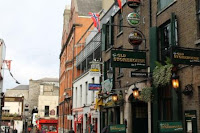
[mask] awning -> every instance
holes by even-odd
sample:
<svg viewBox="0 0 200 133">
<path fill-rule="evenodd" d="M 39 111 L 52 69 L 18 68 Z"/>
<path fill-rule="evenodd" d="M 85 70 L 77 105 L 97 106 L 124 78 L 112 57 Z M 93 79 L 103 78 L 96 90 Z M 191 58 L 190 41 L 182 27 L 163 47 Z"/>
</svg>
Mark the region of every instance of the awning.
<svg viewBox="0 0 200 133">
<path fill-rule="evenodd" d="M 83 114 L 82 114 L 78 116 L 78 121 L 76 117 L 75 119 L 75 123 L 82 123 L 83 119 Z"/>
</svg>

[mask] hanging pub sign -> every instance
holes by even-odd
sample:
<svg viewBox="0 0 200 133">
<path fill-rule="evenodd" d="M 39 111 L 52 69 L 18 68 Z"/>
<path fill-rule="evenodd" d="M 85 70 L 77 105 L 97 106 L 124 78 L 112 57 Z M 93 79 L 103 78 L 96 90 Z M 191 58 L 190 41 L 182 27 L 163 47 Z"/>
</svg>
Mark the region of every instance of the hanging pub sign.
<svg viewBox="0 0 200 133">
<path fill-rule="evenodd" d="M 112 50 L 111 53 L 111 63 L 112 67 L 129 68 L 141 69 L 145 69 L 146 67 L 146 52 L 142 51 L 126 51 L 116 50 Z"/>
<path fill-rule="evenodd" d="M 129 24 L 130 25 L 135 27 L 139 25 L 140 23 L 140 15 L 138 13 L 134 12 L 130 13 L 129 13 L 127 17 L 127 21 Z"/>
<path fill-rule="evenodd" d="M 141 0 L 126 0 L 127 5 L 131 8 L 136 8 L 141 4 Z"/>
<path fill-rule="evenodd" d="M 101 88 L 101 84 L 89 84 L 89 90 L 95 91 L 96 90 L 100 90 Z"/>
<path fill-rule="evenodd" d="M 135 46 L 136 45 L 140 45 L 141 44 L 143 40 L 143 36 L 141 32 L 139 30 L 135 30 L 129 34 L 128 40 L 131 45 Z"/>
<path fill-rule="evenodd" d="M 171 50 L 171 59 L 173 64 L 179 64 L 192 65 L 196 65 L 200 66 L 200 49 L 183 48 L 181 48 L 183 47 L 172 47 Z"/>
</svg>

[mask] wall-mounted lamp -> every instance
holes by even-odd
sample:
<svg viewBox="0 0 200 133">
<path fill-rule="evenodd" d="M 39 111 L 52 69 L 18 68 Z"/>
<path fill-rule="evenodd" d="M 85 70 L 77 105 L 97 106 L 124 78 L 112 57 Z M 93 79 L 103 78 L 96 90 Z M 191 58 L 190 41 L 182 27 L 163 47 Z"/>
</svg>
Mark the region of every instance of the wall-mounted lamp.
<svg viewBox="0 0 200 133">
<path fill-rule="evenodd" d="M 112 99 L 115 103 L 118 99 L 118 98 L 117 94 L 112 94 Z"/>
<path fill-rule="evenodd" d="M 139 88 L 136 87 L 136 84 L 132 90 L 133 92 L 133 96 L 136 98 L 138 98 L 139 94 Z"/>
<path fill-rule="evenodd" d="M 172 87 L 175 89 L 179 88 L 179 76 L 178 76 L 174 73 L 173 72 L 172 79 Z"/>
<path fill-rule="evenodd" d="M 182 93 L 185 95 L 190 96 L 194 95 L 193 94 L 193 89 L 192 84 L 189 84 L 185 86 L 185 88 Z"/>
</svg>

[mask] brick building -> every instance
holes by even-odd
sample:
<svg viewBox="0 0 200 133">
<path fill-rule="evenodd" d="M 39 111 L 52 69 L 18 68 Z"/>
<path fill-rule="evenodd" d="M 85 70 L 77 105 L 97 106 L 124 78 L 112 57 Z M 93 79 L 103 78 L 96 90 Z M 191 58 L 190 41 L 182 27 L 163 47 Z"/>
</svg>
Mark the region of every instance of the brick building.
<svg viewBox="0 0 200 133">
<path fill-rule="evenodd" d="M 123 13 L 113 5 L 110 9 L 113 13 L 108 21 L 104 25 L 102 29 L 102 59 L 104 63 L 104 80 L 108 79 L 107 72 L 111 67 L 113 71 L 113 88 L 112 95 L 108 95 L 103 93 L 107 98 L 104 97 L 105 104 L 102 108 L 101 120 L 102 120 L 101 126 L 104 127 L 114 124 L 127 124 L 126 132 L 151 132 L 155 133 L 168 131 L 171 132 L 176 132 L 177 130 L 181 132 L 199 132 L 199 111 L 200 107 L 199 94 L 199 50 L 199 1 L 181 1 L 171 0 L 167 1 L 163 0 L 156 0 L 142 1 L 134 0 L 132 2 L 140 2 L 140 6 L 129 7 L 127 1 L 122 1 L 123 9 Z M 150 101 L 144 103 L 143 99 L 133 97 L 132 92 L 135 88 L 139 89 L 141 95 L 146 89 L 152 87 L 153 90 L 151 92 L 153 96 Z M 120 98 L 117 103 L 112 104 L 113 101 L 108 102 L 108 98 L 110 100 L 114 92 L 120 97 L 123 97 L 123 106 L 120 106 Z M 137 61 L 134 59 L 145 59 L 145 68 L 136 65 L 142 65 L 142 63 L 131 64 L 127 63 L 132 60 Z M 130 19 L 135 20 L 131 26 L 127 19 L 124 19 L 131 13 L 135 14 Z M 179 86 L 175 86 L 170 82 L 174 79 L 178 79 L 179 82 Z M 157 73 L 155 71 L 160 65 L 166 68 L 163 73 L 161 68 Z M 138 42 L 137 38 L 141 38 L 142 42 L 140 45 L 136 44 L 131 45 L 130 42 L 134 43 Z M 138 24 L 137 19 L 135 16 L 140 16 L 140 23 Z M 169 67 L 172 66 L 166 73 L 167 66 Z M 140 76 L 144 74 L 147 77 Z M 141 55 L 145 57 L 146 58 L 141 58 Z M 136 54 L 135 57 L 130 56 Z M 170 59 L 171 62 L 166 61 Z M 144 52 L 147 54 L 142 54 Z"/>
<path fill-rule="evenodd" d="M 100 11 L 101 7 L 101 0 L 95 0 L 97 1 L 89 0 L 72 0 L 70 9 L 66 8 L 64 14 L 63 35 L 61 48 L 60 57 L 60 75 L 59 80 L 60 84 L 59 103 L 59 132 L 63 132 L 68 131 L 73 128 L 72 127 L 72 121 L 69 119 L 67 119 L 67 114 L 68 116 L 72 115 L 72 88 L 73 88 L 72 84 L 73 80 L 77 78 L 80 73 L 81 72 L 77 70 L 75 66 L 76 62 L 76 55 L 83 49 L 84 45 L 84 39 L 88 34 L 88 33 L 83 36 L 83 41 L 79 41 L 83 34 L 84 33 L 85 33 L 88 28 L 92 23 L 92 19 L 90 18 L 88 14 L 89 12 L 93 12 L 95 13 Z M 68 103 L 65 101 L 68 100 Z"/>
</svg>

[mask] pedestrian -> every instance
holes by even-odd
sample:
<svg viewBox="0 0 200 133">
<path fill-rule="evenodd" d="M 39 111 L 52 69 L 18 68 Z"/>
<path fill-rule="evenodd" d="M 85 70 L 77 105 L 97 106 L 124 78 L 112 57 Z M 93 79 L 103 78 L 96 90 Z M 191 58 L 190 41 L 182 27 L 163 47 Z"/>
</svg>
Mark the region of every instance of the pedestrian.
<svg viewBox="0 0 200 133">
<path fill-rule="evenodd" d="M 17 133 L 17 129 L 15 128 L 13 131 L 13 133 Z"/>
</svg>

